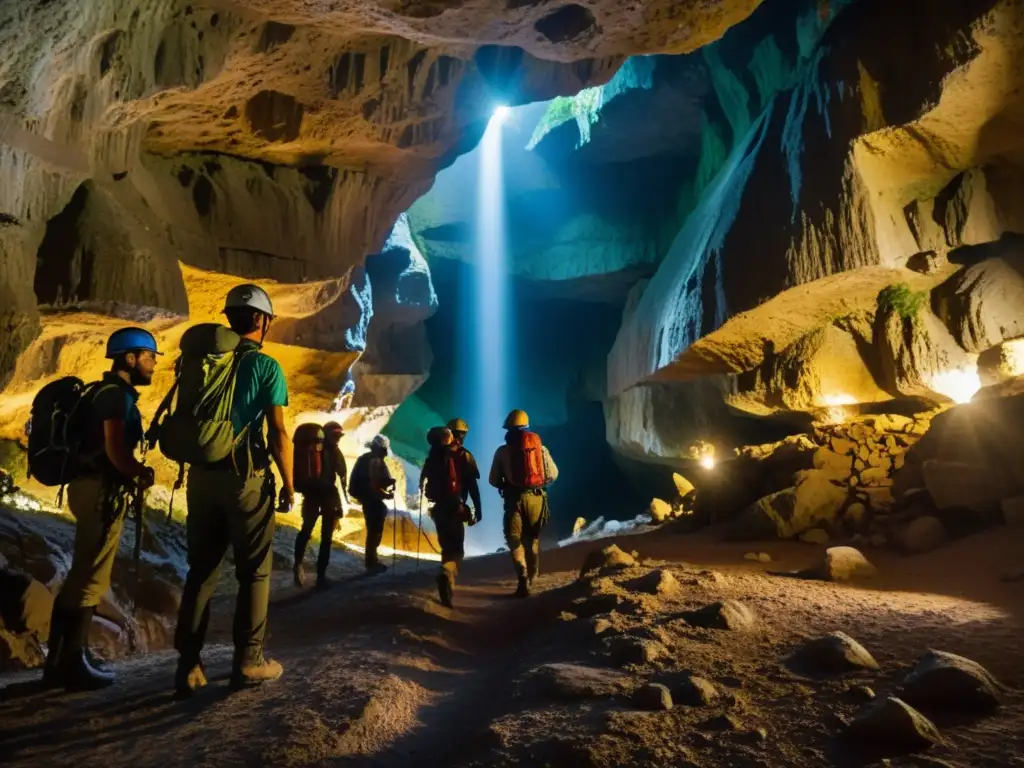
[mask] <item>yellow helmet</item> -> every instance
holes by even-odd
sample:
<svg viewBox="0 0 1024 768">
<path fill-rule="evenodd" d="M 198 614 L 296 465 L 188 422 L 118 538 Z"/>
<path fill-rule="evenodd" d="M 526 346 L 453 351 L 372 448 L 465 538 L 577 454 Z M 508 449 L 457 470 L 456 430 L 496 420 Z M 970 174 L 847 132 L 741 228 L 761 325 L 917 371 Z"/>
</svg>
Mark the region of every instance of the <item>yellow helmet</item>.
<svg viewBox="0 0 1024 768">
<path fill-rule="evenodd" d="M 449 421 L 446 427 L 453 432 L 469 433 L 469 426 L 462 418 L 456 418 Z"/>
<path fill-rule="evenodd" d="M 524 428 L 529 426 L 529 417 L 525 411 L 518 409 L 514 409 L 507 416 L 503 425 L 505 429 L 520 428 Z"/>
</svg>

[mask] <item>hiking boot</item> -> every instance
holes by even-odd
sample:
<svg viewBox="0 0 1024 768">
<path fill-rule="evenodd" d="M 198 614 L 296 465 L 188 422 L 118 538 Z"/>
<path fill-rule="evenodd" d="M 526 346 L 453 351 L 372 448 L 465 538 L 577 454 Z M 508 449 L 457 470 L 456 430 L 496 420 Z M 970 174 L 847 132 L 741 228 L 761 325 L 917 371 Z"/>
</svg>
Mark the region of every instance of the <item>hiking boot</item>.
<svg viewBox="0 0 1024 768">
<path fill-rule="evenodd" d="M 201 661 L 191 664 L 179 659 L 175 675 L 175 698 L 186 698 L 191 696 L 208 684 L 204 667 Z"/>
<path fill-rule="evenodd" d="M 367 575 L 375 575 L 382 574 L 388 570 L 387 566 L 381 563 L 378 563 L 367 567 Z"/>
<path fill-rule="evenodd" d="M 69 647 L 66 651 L 60 667 L 60 678 L 64 688 L 69 692 L 90 691 L 97 690 L 108 687 L 115 682 L 113 674 L 100 672 L 90 665 L 83 650 L 79 648 L 72 651 Z"/>
<path fill-rule="evenodd" d="M 530 586 L 526 577 L 520 577 L 518 581 L 518 585 L 513 597 L 518 598 L 525 598 L 530 596 Z"/>
<path fill-rule="evenodd" d="M 231 677 L 231 684 L 236 687 L 247 687 L 275 681 L 283 674 L 283 668 L 280 663 L 262 657 L 258 662 L 234 668 Z"/>
<path fill-rule="evenodd" d="M 444 572 L 438 575 L 437 582 L 439 598 L 441 604 L 448 608 L 453 608 L 453 587 L 451 581 Z"/>
<path fill-rule="evenodd" d="M 297 588 L 304 588 L 305 584 L 305 580 L 304 571 L 301 563 L 298 563 L 294 566 L 293 571 L 294 583 Z"/>
<path fill-rule="evenodd" d="M 316 583 L 316 590 L 323 591 L 333 586 L 333 582 L 325 576 L 318 576 Z"/>
</svg>

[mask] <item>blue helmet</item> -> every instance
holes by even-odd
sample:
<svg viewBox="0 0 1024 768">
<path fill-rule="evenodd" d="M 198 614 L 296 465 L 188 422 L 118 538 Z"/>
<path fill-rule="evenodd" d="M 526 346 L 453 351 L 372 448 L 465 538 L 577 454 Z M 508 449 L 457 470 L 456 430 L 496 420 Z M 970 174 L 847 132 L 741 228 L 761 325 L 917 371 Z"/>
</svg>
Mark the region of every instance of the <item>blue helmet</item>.
<svg viewBox="0 0 1024 768">
<path fill-rule="evenodd" d="M 140 328 L 125 328 L 115 331 L 108 339 L 106 349 L 106 358 L 111 359 L 124 353 L 147 350 L 159 355 L 155 338 L 150 332 Z"/>
</svg>

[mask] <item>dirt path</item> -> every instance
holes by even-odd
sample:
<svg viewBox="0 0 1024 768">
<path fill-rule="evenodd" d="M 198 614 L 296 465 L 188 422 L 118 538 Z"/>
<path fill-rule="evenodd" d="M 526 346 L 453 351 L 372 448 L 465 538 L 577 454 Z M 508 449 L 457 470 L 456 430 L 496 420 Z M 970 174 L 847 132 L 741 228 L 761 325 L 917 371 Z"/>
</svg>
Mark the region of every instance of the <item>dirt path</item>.
<svg viewBox="0 0 1024 768">
<path fill-rule="evenodd" d="M 714 543 L 706 537 L 641 536 L 619 541 L 672 572 L 683 587 L 674 597 L 641 594 L 619 579 L 577 585 L 572 577 L 592 543 L 546 554 L 539 593 L 525 602 L 508 598 L 513 586 L 504 557 L 467 562 L 453 612 L 439 606 L 432 595 L 432 570 L 381 579 L 354 579 L 323 593 L 284 591 L 272 609 L 268 652 L 285 665 L 285 677 L 262 689 L 232 693 L 227 684 L 231 650 L 220 644 L 205 654 L 212 685 L 187 703 L 171 699 L 172 653 L 119 663 L 119 685 L 104 692 L 71 696 L 26 691 L 29 674 L 8 677 L 16 695 L 0 704 L 0 762 L 13 765 L 194 766 L 359 764 L 368 766 L 603 765 L 844 765 L 832 742 L 839 721 L 857 709 L 846 692 L 851 684 L 868 684 L 881 692 L 896 682 L 901 670 L 930 647 L 973 657 L 1012 687 L 1024 687 L 1024 585 L 999 582 L 998 572 L 1021 562 L 1023 538 L 1000 531 L 960 542 L 931 556 L 906 560 L 878 556 L 882 576 L 865 589 L 766 576 L 765 568 L 802 567 L 817 556 L 813 547 L 777 544 L 765 547 L 776 560 L 769 566 L 744 562 L 743 548 Z M 652 640 L 666 650 L 663 658 L 625 667 L 630 680 L 671 683 L 687 671 L 709 678 L 723 693 L 720 704 L 706 709 L 678 706 L 668 712 L 637 712 L 626 697 L 565 702 L 538 687 L 535 668 L 553 662 L 611 668 L 591 619 L 575 617 L 593 600 L 611 603 L 611 633 Z M 1024 751 L 1024 706 L 1014 693 L 994 718 L 949 729 L 950 747 L 932 751 L 952 765 L 1012 765 Z M 864 643 L 880 662 L 883 672 L 825 681 L 804 680 L 786 669 L 783 659 L 803 639 L 840 628 Z M 698 630 L 679 620 L 679 611 L 723 599 L 742 599 L 760 619 L 749 633 Z M 709 730 L 705 721 L 727 714 L 735 723 L 727 732 Z M 227 617 L 218 620 L 222 639 Z"/>
</svg>

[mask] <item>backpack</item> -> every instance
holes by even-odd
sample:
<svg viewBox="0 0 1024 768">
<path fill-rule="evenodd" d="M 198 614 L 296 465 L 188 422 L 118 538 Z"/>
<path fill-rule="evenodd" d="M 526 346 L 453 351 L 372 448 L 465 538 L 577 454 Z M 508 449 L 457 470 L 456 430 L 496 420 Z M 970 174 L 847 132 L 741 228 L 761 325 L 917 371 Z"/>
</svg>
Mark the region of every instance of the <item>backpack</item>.
<svg viewBox="0 0 1024 768">
<path fill-rule="evenodd" d="M 215 323 L 193 325 L 183 334 L 180 345 L 181 353 L 175 364 L 176 381 L 154 416 L 161 452 L 170 459 L 181 464 L 210 465 L 232 456 L 235 448 L 247 436 L 247 427 L 236 437 L 231 419 L 238 363 L 250 350 L 235 351 L 242 339 L 230 329 Z"/>
<path fill-rule="evenodd" d="M 534 489 L 543 487 L 547 481 L 544 466 L 542 443 L 539 436 L 533 432 L 523 430 L 516 433 L 506 441 L 509 459 L 509 465 L 511 476 L 508 480 L 514 487 L 526 489 Z"/>
<path fill-rule="evenodd" d="M 461 499 L 462 495 L 461 479 L 455 453 L 447 448 L 431 451 L 424 465 L 423 474 L 425 485 L 425 495 L 428 500 L 435 503 L 450 499 L 454 497 Z"/>
<path fill-rule="evenodd" d="M 67 376 L 47 384 L 36 395 L 32 402 L 31 415 L 28 427 L 28 476 L 34 478 L 44 486 L 63 486 L 80 475 L 86 458 L 83 452 L 87 438 L 89 407 L 92 396 L 102 386 L 102 382 L 85 383 L 77 377 Z"/>
<path fill-rule="evenodd" d="M 370 454 L 367 453 L 360 456 L 357 460 L 353 468 L 350 478 L 348 492 L 350 496 L 358 500 L 362 501 L 369 498 L 371 494 L 369 466 Z"/>
<path fill-rule="evenodd" d="M 305 494 L 322 490 L 324 486 L 324 451 L 328 449 L 324 444 L 324 434 L 320 426 L 314 423 L 303 423 L 296 429 L 293 439 L 293 482 L 295 491 Z"/>
</svg>

